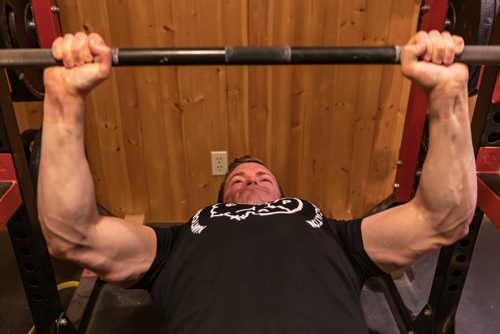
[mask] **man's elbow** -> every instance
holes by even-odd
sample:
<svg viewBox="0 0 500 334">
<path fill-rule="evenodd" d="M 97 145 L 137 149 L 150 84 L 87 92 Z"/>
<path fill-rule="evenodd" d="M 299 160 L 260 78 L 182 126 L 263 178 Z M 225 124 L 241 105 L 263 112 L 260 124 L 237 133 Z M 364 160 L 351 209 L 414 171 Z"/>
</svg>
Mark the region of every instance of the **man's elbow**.
<svg viewBox="0 0 500 334">
<path fill-rule="evenodd" d="M 66 246 L 59 242 L 55 242 L 50 240 L 50 238 L 46 238 L 48 251 L 50 255 L 51 256 L 60 260 L 64 260 L 71 261 L 72 259 L 70 255 L 72 253 L 70 247 Z"/>
<path fill-rule="evenodd" d="M 462 206 L 454 210 L 453 209 L 453 213 L 443 219 L 437 226 L 437 231 L 442 241 L 442 246 L 448 246 L 452 245 L 465 237 L 469 234 L 469 227 L 472 221 L 473 216 L 475 211 L 475 205 L 473 206 Z"/>
<path fill-rule="evenodd" d="M 423 200 L 417 196 L 414 203 L 420 212 L 420 217 L 429 224 L 434 231 L 434 235 L 442 240 L 443 245 L 449 245 L 465 237 L 469 231 L 469 226 L 475 213 L 477 198 L 475 194 L 455 194 L 451 193 L 446 200 L 439 200 L 435 202 L 430 202 L 427 200 Z"/>
<path fill-rule="evenodd" d="M 464 222 L 455 227 L 454 229 L 445 231 L 444 233 L 441 233 L 441 246 L 450 246 L 454 244 L 458 241 L 464 238 L 468 235 L 469 231 L 469 227 L 470 221 L 464 221 Z"/>
<path fill-rule="evenodd" d="M 78 262 L 79 255 L 78 257 L 80 247 L 77 246 L 77 245 L 66 242 L 58 238 L 49 237 L 45 237 L 47 245 L 47 248 L 50 255 L 51 256 L 60 260 L 75 262 Z"/>
<path fill-rule="evenodd" d="M 49 254 L 53 257 L 61 260 L 72 261 L 78 261 L 79 254 L 84 247 L 87 239 L 83 232 L 70 227 L 70 225 L 60 222 L 51 221 L 39 214 L 39 220 L 42 227 L 42 231 L 47 247 Z"/>
</svg>

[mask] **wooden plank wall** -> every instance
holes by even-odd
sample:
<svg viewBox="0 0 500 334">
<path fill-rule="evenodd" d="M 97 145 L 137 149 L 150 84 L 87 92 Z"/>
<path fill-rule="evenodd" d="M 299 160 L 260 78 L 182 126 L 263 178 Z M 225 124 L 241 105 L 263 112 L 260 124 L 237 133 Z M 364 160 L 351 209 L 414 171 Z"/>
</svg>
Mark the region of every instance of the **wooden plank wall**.
<svg viewBox="0 0 500 334">
<path fill-rule="evenodd" d="M 230 159 L 249 153 L 262 158 L 275 173 L 287 195 L 305 198 L 317 203 L 328 215 L 343 218 L 360 216 L 391 193 L 404 118 L 409 85 L 401 76 L 399 66 L 365 66 L 201 67 L 166 68 L 152 67 L 114 69 L 112 79 L 103 84 L 87 99 L 87 150 L 95 179 L 98 202 L 118 216 L 145 212 L 147 221 L 184 221 L 198 209 L 215 201 L 221 177 L 210 176 L 210 150 L 228 150 Z M 236 45 L 403 45 L 415 31 L 420 1 L 367 0 L 109 0 L 58 0 L 63 30 L 70 33 L 79 30 L 100 33 L 113 47 L 190 47 Z"/>
<path fill-rule="evenodd" d="M 26 130 L 31 129 L 39 129 L 41 125 L 42 121 L 42 102 L 34 101 L 36 102 L 14 102 L 14 107 L 19 128 L 20 133 L 22 133 Z"/>
</svg>

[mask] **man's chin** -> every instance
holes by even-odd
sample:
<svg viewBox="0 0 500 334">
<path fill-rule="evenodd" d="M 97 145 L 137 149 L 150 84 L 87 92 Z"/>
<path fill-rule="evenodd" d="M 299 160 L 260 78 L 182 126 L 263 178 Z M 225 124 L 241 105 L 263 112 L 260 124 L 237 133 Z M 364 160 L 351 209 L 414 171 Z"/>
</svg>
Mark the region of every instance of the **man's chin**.
<svg viewBox="0 0 500 334">
<path fill-rule="evenodd" d="M 269 201 L 265 201 L 261 199 L 250 198 L 252 199 L 247 199 L 238 201 L 238 204 L 256 205 L 261 205 L 266 203 Z"/>
<path fill-rule="evenodd" d="M 256 205 L 261 205 L 267 203 L 272 202 L 280 198 L 272 198 L 269 196 L 262 196 L 264 197 L 256 196 L 243 196 L 234 201 L 234 202 L 239 204 Z"/>
</svg>

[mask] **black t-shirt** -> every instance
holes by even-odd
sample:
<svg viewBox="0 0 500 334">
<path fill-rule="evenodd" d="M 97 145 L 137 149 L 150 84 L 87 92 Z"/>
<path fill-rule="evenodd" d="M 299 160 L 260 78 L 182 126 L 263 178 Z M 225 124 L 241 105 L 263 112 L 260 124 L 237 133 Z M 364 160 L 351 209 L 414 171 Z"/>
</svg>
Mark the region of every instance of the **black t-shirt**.
<svg viewBox="0 0 500 334">
<path fill-rule="evenodd" d="M 149 290 L 153 298 L 162 308 L 168 333 L 366 333 L 367 329 L 359 299 L 362 286 L 365 278 L 381 273 L 364 251 L 361 237 L 360 220 L 350 222 L 327 220 L 318 208 L 306 201 L 294 198 L 284 198 L 264 205 L 218 204 L 199 210 L 187 224 L 165 228 L 155 228 L 158 241 L 157 255 L 150 269 L 135 287 Z"/>
</svg>

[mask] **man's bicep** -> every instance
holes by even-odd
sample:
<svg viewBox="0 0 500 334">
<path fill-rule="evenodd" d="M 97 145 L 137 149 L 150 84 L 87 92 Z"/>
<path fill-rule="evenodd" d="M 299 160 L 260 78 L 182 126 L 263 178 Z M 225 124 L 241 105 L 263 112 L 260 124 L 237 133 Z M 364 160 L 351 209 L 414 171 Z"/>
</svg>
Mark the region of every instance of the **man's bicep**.
<svg viewBox="0 0 500 334">
<path fill-rule="evenodd" d="M 104 280 L 122 287 L 132 286 L 146 273 L 155 258 L 157 242 L 155 232 L 149 227 L 130 223 L 122 219 L 113 217 L 101 217 L 91 230 L 88 237 L 89 242 L 84 249 L 76 259 L 82 266 L 91 270 Z"/>
<path fill-rule="evenodd" d="M 404 268 L 412 264 L 428 252 L 439 247 L 440 243 L 436 234 L 422 212 L 411 202 L 383 211 L 363 219 L 361 228 L 364 247 L 368 255 L 377 266 L 388 273 Z"/>
</svg>

